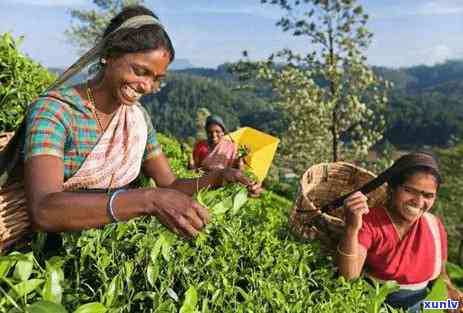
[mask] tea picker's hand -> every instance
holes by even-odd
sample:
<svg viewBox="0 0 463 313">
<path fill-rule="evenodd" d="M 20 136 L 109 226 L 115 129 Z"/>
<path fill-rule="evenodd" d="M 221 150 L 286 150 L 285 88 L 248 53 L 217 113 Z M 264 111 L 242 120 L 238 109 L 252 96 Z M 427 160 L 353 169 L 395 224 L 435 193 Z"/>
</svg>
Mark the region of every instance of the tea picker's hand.
<svg viewBox="0 0 463 313">
<path fill-rule="evenodd" d="M 232 182 L 237 182 L 241 183 L 246 186 L 251 196 L 255 197 L 259 196 L 262 191 L 263 191 L 262 186 L 260 182 L 253 181 L 251 178 L 247 177 L 245 173 L 241 170 L 232 167 L 228 167 L 223 170 L 222 175 L 222 179 L 223 183 Z"/>
<path fill-rule="evenodd" d="M 344 202 L 344 210 L 346 221 L 346 228 L 356 231 L 360 230 L 362 226 L 363 215 L 369 213 L 369 208 L 367 202 L 367 197 L 363 193 L 359 192 L 355 192 L 347 198 Z"/>
<path fill-rule="evenodd" d="M 174 232 L 187 238 L 191 238 L 197 235 L 200 230 L 209 222 L 209 214 L 206 208 L 205 208 L 185 194 L 172 189 L 163 188 L 147 189 L 146 214 L 149 215 L 153 215 L 157 217 L 159 221 Z"/>
</svg>

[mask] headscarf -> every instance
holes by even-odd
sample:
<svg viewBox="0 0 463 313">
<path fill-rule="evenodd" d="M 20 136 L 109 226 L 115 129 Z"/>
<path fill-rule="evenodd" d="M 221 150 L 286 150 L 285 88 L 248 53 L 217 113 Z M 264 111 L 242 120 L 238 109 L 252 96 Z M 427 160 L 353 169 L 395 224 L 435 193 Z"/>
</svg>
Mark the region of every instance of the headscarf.
<svg viewBox="0 0 463 313">
<path fill-rule="evenodd" d="M 220 117 L 217 115 L 209 115 L 206 120 L 205 127 L 206 133 L 210 125 L 215 124 L 219 125 L 222 129 L 224 133 L 227 131 L 225 124 L 221 117 Z"/>
<path fill-rule="evenodd" d="M 146 25 L 157 25 L 162 28 L 165 32 L 169 41 L 171 41 L 167 34 L 164 27 L 157 18 L 150 15 L 139 15 L 130 18 L 125 21 L 118 27 L 100 40 L 94 47 L 89 50 L 73 64 L 61 74 L 59 78 L 48 88 L 48 90 L 57 88 L 77 73 L 83 68 L 96 60 L 102 56 L 103 48 L 106 41 L 109 36 L 123 29 L 136 29 Z"/>
<path fill-rule="evenodd" d="M 404 172 L 414 168 L 425 167 L 433 170 L 438 176 L 437 178 L 440 180 L 440 173 L 438 164 L 435 158 L 430 154 L 426 152 L 413 152 L 405 155 L 396 160 L 393 165 L 380 174 L 375 178 L 358 189 L 351 192 L 338 198 L 324 206 L 321 210 L 323 213 L 334 209 L 342 205 L 345 199 L 355 192 L 359 191 L 366 194 L 378 188 L 386 182 L 389 182 L 397 177 Z"/>
</svg>

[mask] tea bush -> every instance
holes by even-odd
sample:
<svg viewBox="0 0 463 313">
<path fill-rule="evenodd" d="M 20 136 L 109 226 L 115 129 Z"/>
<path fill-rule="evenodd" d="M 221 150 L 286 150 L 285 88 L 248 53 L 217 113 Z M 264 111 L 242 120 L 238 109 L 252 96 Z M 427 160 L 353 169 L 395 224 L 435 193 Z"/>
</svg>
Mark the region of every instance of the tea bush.
<svg viewBox="0 0 463 313">
<path fill-rule="evenodd" d="M 321 255 L 317 245 L 297 242 L 288 231 L 287 216 L 291 202 L 268 191 L 257 199 L 247 199 L 246 189 L 239 185 L 231 185 L 217 190 L 202 190 L 195 197 L 209 208 L 213 216 L 212 221 L 198 237 L 190 241 L 183 240 L 169 231 L 154 218 L 147 217 L 135 219 L 128 222 L 108 225 L 101 229 L 62 234 L 62 247 L 55 251 L 44 251 L 42 236 L 37 236 L 26 251 L 12 253 L 0 258 L 0 312 L 19 312 L 27 308 L 31 312 L 86 312 L 289 312 L 387 312 L 381 304 L 388 286 L 376 289 L 361 280 L 350 282 L 338 277 L 330 257 Z M 171 164 L 182 166 L 175 170 L 187 176 L 195 175 L 185 169 L 186 161 L 180 145 L 170 138 L 159 135 L 164 151 L 171 157 Z"/>
<path fill-rule="evenodd" d="M 435 153 L 439 160 L 442 172 L 443 182 L 439 190 L 437 199 L 433 209 L 435 213 L 443 219 L 448 234 L 449 250 L 449 260 L 459 263 L 463 266 L 463 255 L 459 255 L 458 249 L 462 240 L 462 235 L 458 228 L 463 224 L 463 204 L 462 200 L 463 190 L 463 143 L 454 147 L 446 149 L 436 149 Z"/>
<path fill-rule="evenodd" d="M 13 131 L 21 122 L 28 104 L 43 91 L 56 78 L 49 71 L 20 52 L 18 48 L 22 40 L 13 38 L 11 34 L 7 32 L 0 35 L 0 109 L 0 131 Z"/>
</svg>

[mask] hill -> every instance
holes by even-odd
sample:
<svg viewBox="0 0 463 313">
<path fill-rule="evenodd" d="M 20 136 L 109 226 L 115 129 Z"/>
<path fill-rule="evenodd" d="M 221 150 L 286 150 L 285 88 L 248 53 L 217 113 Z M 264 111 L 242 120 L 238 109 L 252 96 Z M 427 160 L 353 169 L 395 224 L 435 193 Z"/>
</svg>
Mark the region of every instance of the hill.
<svg viewBox="0 0 463 313">
<path fill-rule="evenodd" d="M 224 64 L 216 68 L 184 68 L 192 65 L 186 60 L 178 59 L 179 64 L 174 64 L 169 73 L 168 86 L 157 95 L 145 97 L 142 101 L 151 113 L 158 130 L 184 139 L 195 135 L 195 120 L 196 110 L 200 107 L 205 107 L 213 113 L 222 115 L 231 130 L 239 126 L 250 126 L 278 136 L 283 134 L 287 125 L 285 112 L 272 103 L 273 93 L 268 85 L 255 82 L 255 87 L 251 90 L 240 90 L 237 79 L 229 70 L 230 64 Z M 384 136 L 384 140 L 401 148 L 408 148 L 420 146 L 449 146 L 463 136 L 463 60 L 454 60 L 432 66 L 416 66 L 407 68 L 393 69 L 382 67 L 374 67 L 374 71 L 380 76 L 394 84 L 389 93 L 389 104 L 386 114 L 387 126 Z M 84 80 L 88 76 L 81 74 L 71 80 L 70 84 Z M 50 69 L 56 73 L 61 73 L 62 69 Z"/>
<path fill-rule="evenodd" d="M 380 76 L 394 83 L 389 93 L 390 102 L 386 114 L 387 126 L 383 139 L 399 147 L 407 148 L 427 145 L 434 146 L 450 146 L 459 138 L 463 137 L 463 88 L 463 60 L 454 60 L 432 66 L 416 66 L 407 68 L 393 69 L 382 67 L 375 67 L 374 71 Z M 280 135 L 285 129 L 286 122 L 269 121 L 273 119 L 284 119 L 284 112 L 277 107 L 272 107 L 271 102 L 273 95 L 271 89 L 264 84 L 256 84 L 255 89 L 243 94 L 235 90 L 238 83 L 233 75 L 228 70 L 230 64 L 224 64 L 216 69 L 196 68 L 174 71 L 172 75 L 187 74 L 190 80 L 209 78 L 209 82 L 227 87 L 229 91 L 223 90 L 231 97 L 237 98 L 242 105 L 235 105 L 233 113 L 227 108 L 222 109 L 218 103 L 213 99 L 209 102 L 215 102 L 214 112 L 227 116 L 231 113 L 243 125 L 253 126 Z M 180 136 L 191 135 L 192 128 L 180 134 L 173 129 L 161 125 L 161 130 Z M 248 100 L 260 103 L 253 112 L 249 105 Z M 178 110 L 185 110 L 183 105 L 171 107 L 172 113 Z M 188 117 L 185 113 L 186 121 L 191 125 Z M 225 120 L 234 120 L 231 116 Z M 177 92 L 171 88 L 171 92 Z"/>
<path fill-rule="evenodd" d="M 191 62 L 187 59 L 181 58 L 176 58 L 172 63 L 169 68 L 171 69 L 169 70 L 180 70 L 194 67 L 194 65 L 190 63 Z"/>
<path fill-rule="evenodd" d="M 392 70 L 384 68 L 376 68 L 377 73 L 395 84 L 390 93 L 390 106 L 387 113 L 388 126 L 385 135 L 386 139 L 398 146 L 421 146 L 425 145 L 438 146 L 446 146 L 451 145 L 459 138 L 463 137 L 463 61 L 454 60 L 433 66 L 418 66 L 396 70 Z"/>
<path fill-rule="evenodd" d="M 159 131 L 170 134 L 178 138 L 194 137 L 196 129 L 195 121 L 196 111 L 201 107 L 207 108 L 211 113 L 218 114 L 222 116 L 229 130 L 235 129 L 239 126 L 250 126 L 272 134 L 281 134 L 285 129 L 285 121 L 284 112 L 266 101 L 252 92 L 233 89 L 233 84 L 222 80 L 188 73 L 196 70 L 173 72 L 169 77 L 166 87 L 157 94 L 144 97 L 141 101 L 151 114 L 155 126 Z"/>
</svg>

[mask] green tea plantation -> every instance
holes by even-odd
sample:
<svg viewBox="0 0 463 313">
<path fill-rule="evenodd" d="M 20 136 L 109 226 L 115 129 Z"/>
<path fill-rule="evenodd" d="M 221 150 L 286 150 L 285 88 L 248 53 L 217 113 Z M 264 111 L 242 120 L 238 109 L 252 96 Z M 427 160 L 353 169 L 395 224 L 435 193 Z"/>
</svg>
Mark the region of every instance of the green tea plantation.
<svg viewBox="0 0 463 313">
<path fill-rule="evenodd" d="M 107 226 L 102 229 L 63 234 L 59 245 L 52 250 L 44 248 L 45 234 L 35 234 L 30 243 L 0 258 L 0 312 L 167 312 L 366 312 L 387 312 L 381 305 L 391 286 L 373 287 L 361 280 L 350 283 L 338 277 L 331 258 L 322 255 L 316 245 L 298 242 L 288 231 L 287 218 L 291 202 L 268 191 L 257 199 L 248 199 L 246 191 L 240 185 L 232 185 L 216 190 L 202 190 L 195 197 L 212 211 L 212 221 L 196 239 L 187 241 L 170 232 L 154 218 L 147 217 Z M 160 135 L 163 147 L 177 174 L 184 176 L 192 176 L 185 168 L 186 157 L 179 143 Z"/>
</svg>

